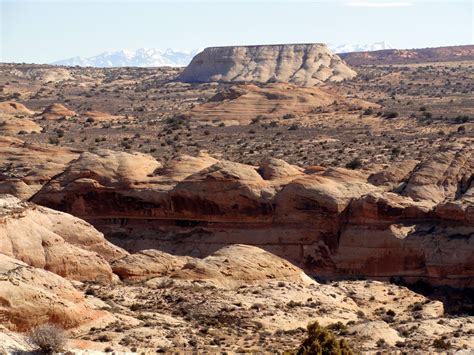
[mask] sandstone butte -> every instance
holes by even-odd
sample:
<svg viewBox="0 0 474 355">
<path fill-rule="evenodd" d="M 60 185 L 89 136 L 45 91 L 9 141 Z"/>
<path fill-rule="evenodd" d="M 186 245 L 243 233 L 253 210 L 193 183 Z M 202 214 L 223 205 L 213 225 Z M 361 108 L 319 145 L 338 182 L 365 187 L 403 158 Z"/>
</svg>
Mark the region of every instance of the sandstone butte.
<svg viewBox="0 0 474 355">
<path fill-rule="evenodd" d="M 195 56 L 179 77 L 178 81 L 189 82 L 226 82 L 241 83 L 252 82 L 259 83 L 282 82 L 290 83 L 302 86 L 313 86 L 322 82 L 337 82 L 354 77 L 356 73 L 350 68 L 336 55 L 329 50 L 325 44 L 316 43 L 312 44 L 292 44 L 270 45 L 240 46 L 214 47 L 207 48 Z"/>
<path fill-rule="evenodd" d="M 106 150 L 79 153 L 57 148 L 55 164 L 47 163 L 48 155 L 37 154 L 34 165 L 24 164 L 14 158 L 20 156 L 28 159 L 40 148 L 12 139 L 2 139 L 0 143 L 0 163 L 4 177 L 0 185 L 0 191 L 19 192 L 22 198 L 85 219 L 105 234 L 108 240 L 129 251 L 156 249 L 174 254 L 204 257 L 232 243 L 258 246 L 299 266 L 309 275 L 322 278 L 370 277 L 379 279 L 402 278 L 409 282 L 422 280 L 434 285 L 447 285 L 457 287 L 472 287 L 474 270 L 473 236 L 474 224 L 473 150 L 471 139 L 447 145 L 441 151 L 423 162 L 411 161 L 406 164 L 396 164 L 376 171 L 356 171 L 339 168 L 312 168 L 296 167 L 277 159 L 266 159 L 258 167 L 221 160 L 203 154 L 197 157 L 183 156 L 165 165 L 147 154 L 117 152 Z M 136 274 L 132 269 L 123 273 Z"/>
</svg>

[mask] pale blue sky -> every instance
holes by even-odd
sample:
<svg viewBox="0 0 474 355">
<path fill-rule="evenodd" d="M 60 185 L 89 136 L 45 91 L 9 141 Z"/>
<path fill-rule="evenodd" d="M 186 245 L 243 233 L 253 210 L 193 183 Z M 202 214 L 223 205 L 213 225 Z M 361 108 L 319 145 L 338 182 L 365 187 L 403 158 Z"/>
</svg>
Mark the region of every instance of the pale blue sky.
<svg viewBox="0 0 474 355">
<path fill-rule="evenodd" d="M 386 40 L 398 48 L 407 48 L 465 44 L 473 44 L 473 0 L 418 1 L 374 0 L 358 1 L 354 0 L 326 1 L 207 1 L 89 1 L 76 1 L 58 0 L 48 1 L 0 0 L 0 11 L 1 31 L 0 62 L 27 62 L 46 63 L 78 55 L 88 57 L 109 50 L 119 49 L 156 48 L 192 49 L 218 45 L 323 42 L 336 44 L 357 43 L 369 43 Z"/>
</svg>

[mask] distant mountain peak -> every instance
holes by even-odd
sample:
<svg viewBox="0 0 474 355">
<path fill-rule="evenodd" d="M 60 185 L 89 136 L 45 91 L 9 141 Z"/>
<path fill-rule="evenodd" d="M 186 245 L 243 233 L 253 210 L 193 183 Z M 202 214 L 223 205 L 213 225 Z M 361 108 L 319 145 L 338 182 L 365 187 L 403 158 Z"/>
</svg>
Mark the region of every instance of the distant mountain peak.
<svg viewBox="0 0 474 355">
<path fill-rule="evenodd" d="M 328 45 L 331 50 L 336 53 L 342 53 L 359 52 L 374 51 L 388 49 L 395 49 L 395 47 L 391 45 L 388 41 L 379 41 L 381 42 L 376 42 L 368 44 L 352 44 L 334 45 L 330 44 Z"/>
</svg>

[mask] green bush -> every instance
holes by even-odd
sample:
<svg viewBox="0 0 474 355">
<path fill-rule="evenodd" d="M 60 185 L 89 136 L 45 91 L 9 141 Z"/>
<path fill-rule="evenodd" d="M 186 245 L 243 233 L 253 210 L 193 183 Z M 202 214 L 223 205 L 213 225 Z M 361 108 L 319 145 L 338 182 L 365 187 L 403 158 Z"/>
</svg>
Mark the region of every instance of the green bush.
<svg viewBox="0 0 474 355">
<path fill-rule="evenodd" d="M 307 335 L 297 351 L 297 355 L 321 355 L 325 354 L 342 355 L 348 355 L 352 354 L 352 351 L 345 340 L 338 340 L 330 330 L 320 326 L 318 322 L 315 322 L 308 325 L 307 330 Z"/>
</svg>

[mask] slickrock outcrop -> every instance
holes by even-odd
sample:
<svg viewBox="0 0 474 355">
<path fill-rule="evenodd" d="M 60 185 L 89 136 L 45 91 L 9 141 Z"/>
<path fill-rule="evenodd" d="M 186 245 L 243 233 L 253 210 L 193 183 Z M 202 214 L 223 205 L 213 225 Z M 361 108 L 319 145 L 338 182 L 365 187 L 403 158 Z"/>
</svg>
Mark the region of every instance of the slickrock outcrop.
<svg viewBox="0 0 474 355">
<path fill-rule="evenodd" d="M 260 164 L 258 171 L 261 176 L 266 180 L 273 180 L 278 179 L 291 178 L 303 174 L 303 169 L 289 164 L 283 160 L 275 158 L 265 158 Z"/>
<path fill-rule="evenodd" d="M 79 280 L 112 281 L 113 277 L 112 271 L 108 262 L 126 255 L 126 252 L 106 241 L 101 233 L 96 230 L 89 224 L 73 216 L 29 203 L 21 201 L 11 195 L 0 195 L 0 253 L 20 260 L 31 266 L 48 270 L 64 277 Z"/>
<path fill-rule="evenodd" d="M 29 119 L 24 118 L 6 117 L 0 117 L 0 134 L 9 135 L 16 135 L 20 133 L 40 133 L 43 128 L 33 121 Z"/>
<path fill-rule="evenodd" d="M 410 163 L 408 167 L 389 167 L 386 171 L 372 174 L 340 168 L 301 169 L 275 159 L 262 162 L 260 167 L 220 160 L 204 155 L 193 158 L 184 156 L 175 161 L 164 165 L 145 154 L 104 151 L 83 154 L 65 165 L 63 171 L 50 179 L 32 198 L 34 202 L 84 218 L 105 233 L 111 241 L 130 251 L 157 249 L 175 254 L 204 257 L 229 244 L 244 244 L 257 246 L 293 262 L 312 275 L 331 278 L 352 276 L 381 278 L 400 277 L 412 282 L 423 280 L 435 284 L 462 287 L 473 287 L 473 235 L 474 227 L 472 199 L 474 162 L 472 145 L 468 141 L 463 145 L 447 146 L 427 162 Z"/>
<path fill-rule="evenodd" d="M 32 267 L 16 259 L 0 254 L 0 316 L 1 324 L 11 330 L 18 331 L 25 331 L 35 326 L 46 323 L 55 323 L 67 329 L 87 323 L 107 315 L 107 312 L 96 310 L 84 297 L 82 293 L 77 291 L 69 281 L 57 275 L 45 270 Z"/>
<path fill-rule="evenodd" d="M 290 84 L 280 83 L 275 83 L 261 87 L 251 84 L 233 86 L 218 93 L 207 102 L 197 105 L 187 113 L 190 119 L 209 122 L 220 121 L 229 124 L 249 124 L 252 120 L 271 119 L 283 119 L 307 115 L 315 110 L 337 104 L 339 110 L 357 108 L 379 107 L 378 105 L 359 99 L 349 99 L 327 88 L 317 87 L 301 87 Z"/>
<path fill-rule="evenodd" d="M 443 304 L 438 301 L 432 301 L 402 286 L 374 281 L 344 281 L 327 284 L 321 284 L 311 279 L 298 267 L 259 248 L 245 245 L 234 245 L 225 247 L 202 259 L 171 255 L 155 250 L 149 250 L 130 255 L 113 263 L 121 269 L 125 282 L 109 286 L 89 285 L 87 293 L 105 299 L 113 305 L 117 321 L 107 327 L 91 329 L 86 339 L 99 340 L 99 344 L 91 342 L 89 346 L 101 349 L 112 347 L 118 351 L 124 351 L 136 347 L 141 351 L 162 347 L 176 351 L 191 347 L 200 353 L 215 349 L 214 337 L 222 336 L 224 340 L 218 347 L 235 350 L 242 346 L 243 341 L 252 343 L 252 349 L 285 348 L 294 349 L 304 335 L 296 329 L 307 325 L 309 320 L 315 320 L 324 325 L 341 332 L 357 351 L 367 351 L 379 348 L 380 339 L 384 340 L 384 350 L 394 349 L 398 342 L 407 342 L 406 348 L 413 348 L 407 343 L 418 342 L 424 344 L 424 349 L 432 348 L 432 339 L 456 330 L 461 322 L 465 322 L 463 329 L 453 339 L 453 346 L 459 348 L 470 344 L 469 334 L 473 327 L 468 317 L 460 318 L 445 318 Z M 420 333 L 434 324 L 443 324 L 443 329 L 435 328 L 434 332 Z M 264 332 L 266 344 L 256 345 Z M 400 327 L 412 329 L 410 333 L 398 331 Z M 130 316 L 141 318 L 141 323 Z"/>
<path fill-rule="evenodd" d="M 395 163 L 388 166 L 384 169 L 373 174 L 368 177 L 368 182 L 374 185 L 386 188 L 388 191 L 393 190 L 402 189 L 410 175 L 416 167 L 420 162 L 416 160 L 406 160 L 399 163 Z"/>
<path fill-rule="evenodd" d="M 322 82 L 329 81 L 337 82 L 354 77 L 356 73 L 351 69 L 336 55 L 331 52 L 325 44 L 283 44 L 277 45 L 234 46 L 222 47 L 213 47 L 207 48 L 195 56 L 177 80 L 188 82 L 255 82 L 259 83 L 278 82 L 285 82 L 303 86 L 313 86 Z"/>
<path fill-rule="evenodd" d="M 158 250 L 144 250 L 124 257 L 112 263 L 112 270 L 124 280 L 141 280 L 157 277 L 168 276 L 174 279 L 185 280 L 204 280 L 220 287 L 237 287 L 244 284 L 248 285 L 271 280 L 286 280 L 308 285 L 314 283 L 302 270 L 283 259 L 255 246 L 235 244 L 222 248 L 202 259 L 185 256 L 172 255 Z"/>
<path fill-rule="evenodd" d="M 186 263 L 181 269 L 170 276 L 178 279 L 201 280 L 208 280 L 219 286 L 232 287 L 237 287 L 243 285 L 247 285 L 270 280 L 280 280 L 293 281 L 308 285 L 316 283 L 306 275 L 303 271 L 286 260 L 253 246 L 236 244 L 225 247 L 202 259 L 194 259 Z"/>
<path fill-rule="evenodd" d="M 53 103 L 45 108 L 41 114 L 42 117 L 49 120 L 56 120 L 62 118 L 67 118 L 77 116 L 77 113 L 72 110 L 69 109 L 63 105 L 58 103 Z"/>
<path fill-rule="evenodd" d="M 3 102 L 0 102 L 0 116 L 5 115 L 22 115 L 31 116 L 35 114 L 35 112 L 27 108 L 27 107 L 20 103 L 12 101 L 7 101 Z"/>
<path fill-rule="evenodd" d="M 454 200 L 459 198 L 466 191 L 467 191 L 473 182 L 474 172 L 474 155 L 471 150 L 466 154 L 465 144 L 453 144 L 443 151 L 421 163 L 409 178 L 406 186 L 403 190 L 403 194 L 411 197 L 415 200 L 426 200 L 437 204 L 445 200 Z"/>
<path fill-rule="evenodd" d="M 41 132 L 42 128 L 38 124 L 31 120 L 26 117 L 33 116 L 35 112 L 30 110 L 22 104 L 16 102 L 8 101 L 6 102 L 0 102 L 0 134 L 7 135 L 15 135 L 19 133 L 37 133 Z"/>
<path fill-rule="evenodd" d="M 111 265 L 114 273 L 124 280 L 138 280 L 169 275 L 174 272 L 181 269 L 192 258 L 185 256 L 176 256 L 158 250 L 151 249 L 147 250 L 143 250 L 134 254 L 131 254 L 115 261 Z"/>
<path fill-rule="evenodd" d="M 47 147 L 26 143 L 18 139 L 0 136 L 0 193 L 12 194 L 22 199 L 30 199 L 45 183 L 64 171 L 68 163 L 79 156 L 79 152 L 68 148 L 51 147 Z"/>
</svg>

